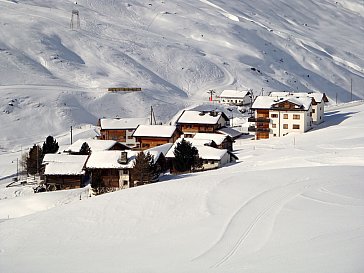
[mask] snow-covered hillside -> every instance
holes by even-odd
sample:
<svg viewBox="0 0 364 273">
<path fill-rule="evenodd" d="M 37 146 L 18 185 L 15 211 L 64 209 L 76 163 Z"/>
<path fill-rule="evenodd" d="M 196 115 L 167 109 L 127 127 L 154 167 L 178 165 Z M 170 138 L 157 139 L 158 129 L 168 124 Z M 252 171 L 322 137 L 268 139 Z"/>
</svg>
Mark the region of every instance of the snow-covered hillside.
<svg viewBox="0 0 364 273">
<path fill-rule="evenodd" d="M 301 1 L 297 0 L 261 1 L 188 0 L 184 1 L 168 0 L 130 1 L 98 0 L 63 1 L 57 0 L 0 0 L 0 120 L 3 125 L 0 140 L 0 148 L 16 144 L 12 138 L 22 138 L 24 134 L 42 136 L 28 142 L 39 141 L 49 134 L 62 134 L 72 125 L 95 123 L 97 118 L 105 116 L 145 117 L 153 104 L 158 121 L 166 122 L 179 110 L 187 105 L 205 103 L 208 97 L 207 90 L 214 89 L 218 95 L 224 88 L 252 88 L 256 94 L 276 90 L 296 90 L 324 92 L 333 100 L 342 102 L 351 100 L 350 88 L 352 80 L 353 99 L 364 98 L 364 51 L 362 44 L 364 37 L 363 20 L 364 6 L 361 0 L 326 1 L 322 0 Z M 142 87 L 142 92 L 118 94 L 105 93 L 107 87 L 135 87 Z M 70 30 L 71 12 L 75 9 L 79 11 L 80 29 L 76 27 L 76 16 L 74 16 L 74 30 Z M 26 127 L 18 131 L 19 120 L 26 120 Z M 45 123 L 42 115 L 49 115 Z"/>
<path fill-rule="evenodd" d="M 326 121 L 319 128 L 306 133 L 259 141 L 240 139 L 235 144 L 236 152 L 240 159 L 238 163 L 216 170 L 175 177 L 165 176 L 163 182 L 116 192 L 95 197 L 86 198 L 84 189 L 33 194 L 20 189 L 24 194 L 17 197 L 10 196 L 11 188 L 0 188 L 0 206 L 2 219 L 0 226 L 0 267 L 2 272 L 126 272 L 130 273 L 153 272 L 239 272 L 260 273 L 285 272 L 356 273 L 364 271 L 362 256 L 364 249 L 364 129 L 364 104 L 362 102 L 327 111 Z"/>
</svg>

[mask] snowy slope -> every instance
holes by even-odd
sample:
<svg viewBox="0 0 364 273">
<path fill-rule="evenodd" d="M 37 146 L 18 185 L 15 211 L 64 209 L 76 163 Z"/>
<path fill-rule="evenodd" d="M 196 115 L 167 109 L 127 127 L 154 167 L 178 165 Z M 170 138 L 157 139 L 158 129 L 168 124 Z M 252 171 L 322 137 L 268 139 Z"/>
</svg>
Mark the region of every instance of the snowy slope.
<svg viewBox="0 0 364 273">
<path fill-rule="evenodd" d="M 167 122 L 179 110 L 186 106 L 206 102 L 208 97 L 207 90 L 215 89 L 217 95 L 225 88 L 252 88 L 256 94 L 273 90 L 307 90 L 326 93 L 331 99 L 343 102 L 351 100 L 350 87 L 352 79 L 353 99 L 364 98 L 363 81 L 364 54 L 362 43 L 364 37 L 363 24 L 364 5 L 358 0 L 328 1 L 324 0 L 298 1 L 234 1 L 212 0 L 165 1 L 157 0 L 146 1 L 134 0 L 127 1 L 97 0 L 65 1 L 35 0 L 14 1 L 0 0 L 0 122 L 5 125 L 0 137 L 0 148 L 9 147 L 19 143 L 12 138 L 22 138 L 25 130 L 31 136 L 38 135 L 28 145 L 49 135 L 63 134 L 72 125 L 95 123 L 99 117 L 145 117 L 153 104 L 158 122 Z M 115 94 L 105 92 L 107 87 L 142 87 L 142 92 Z M 80 13 L 80 29 L 70 30 L 71 12 L 75 8 Z M 25 121 L 26 127 L 19 131 L 19 120 Z"/>
<path fill-rule="evenodd" d="M 241 139 L 235 145 L 240 162 L 217 170 L 181 176 L 155 184 L 79 200 L 78 195 L 70 191 L 69 196 L 74 202 L 51 209 L 48 202 L 43 207 L 43 212 L 33 213 L 27 210 L 22 197 L 15 197 L 20 201 L 9 206 L 3 206 L 5 210 L 17 209 L 19 214 L 23 210 L 27 216 L 1 221 L 0 226 L 0 268 L 5 272 L 206 272 L 302 272 L 355 273 L 364 271 L 362 256 L 364 249 L 364 184 L 362 178 L 364 174 L 364 104 L 360 102 L 334 107 L 327 112 L 326 120 L 320 127 L 305 134 L 299 134 L 267 140 L 255 141 Z M 24 196 L 35 204 L 41 204 L 55 194 L 54 201 L 67 200 L 64 195 L 68 191 Z M 0 200 L 6 204 L 12 200 Z"/>
</svg>

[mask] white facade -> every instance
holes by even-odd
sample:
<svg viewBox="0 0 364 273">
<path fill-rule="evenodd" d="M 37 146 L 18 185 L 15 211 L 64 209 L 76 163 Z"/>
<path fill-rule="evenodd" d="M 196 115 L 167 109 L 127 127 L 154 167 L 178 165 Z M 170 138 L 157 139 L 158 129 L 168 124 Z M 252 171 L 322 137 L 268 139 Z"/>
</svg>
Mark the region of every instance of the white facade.
<svg viewBox="0 0 364 273">
<path fill-rule="evenodd" d="M 224 90 L 219 97 L 219 101 L 221 104 L 234 105 L 249 105 L 251 102 L 250 92 L 248 91 L 227 90 Z"/>
<path fill-rule="evenodd" d="M 282 111 L 270 110 L 269 113 L 270 122 L 269 126 L 270 130 L 270 137 L 279 137 L 287 135 L 289 133 L 297 132 L 300 133 L 304 133 L 312 128 L 312 119 L 310 110 L 306 111 Z"/>
<path fill-rule="evenodd" d="M 323 122 L 324 120 L 324 101 L 322 101 L 318 103 L 317 104 L 312 106 L 312 115 L 313 123 L 315 124 L 319 124 Z"/>
</svg>

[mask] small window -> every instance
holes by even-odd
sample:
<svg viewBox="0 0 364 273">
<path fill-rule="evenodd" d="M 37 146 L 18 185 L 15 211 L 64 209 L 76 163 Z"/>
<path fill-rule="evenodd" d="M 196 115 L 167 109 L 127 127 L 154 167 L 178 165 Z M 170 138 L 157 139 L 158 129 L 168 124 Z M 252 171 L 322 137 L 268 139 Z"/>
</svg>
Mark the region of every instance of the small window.
<svg viewBox="0 0 364 273">
<path fill-rule="evenodd" d="M 300 129 L 300 125 L 294 124 L 293 125 L 293 129 Z"/>
<path fill-rule="evenodd" d="M 133 139 L 133 137 L 132 136 L 128 136 L 128 139 Z"/>
<path fill-rule="evenodd" d="M 315 109 L 312 109 L 312 113 L 315 113 Z"/>
<path fill-rule="evenodd" d="M 128 181 L 127 180 L 123 180 L 123 185 L 126 186 L 128 185 Z"/>
<path fill-rule="evenodd" d="M 300 115 L 294 114 L 293 117 L 293 119 L 298 120 L 300 119 Z"/>
<path fill-rule="evenodd" d="M 149 147 L 151 145 L 147 143 L 142 143 L 142 147 Z"/>
<path fill-rule="evenodd" d="M 123 172 L 123 174 L 128 174 L 128 170 L 126 169 L 124 169 Z"/>
<path fill-rule="evenodd" d="M 284 119 L 288 119 L 288 114 L 284 114 L 283 117 Z"/>
<path fill-rule="evenodd" d="M 272 124 L 272 128 L 276 128 L 276 124 Z"/>
<path fill-rule="evenodd" d="M 288 129 L 288 124 L 283 124 L 283 129 Z"/>
<path fill-rule="evenodd" d="M 274 137 L 276 137 L 276 134 L 273 134 Z"/>
<path fill-rule="evenodd" d="M 271 114 L 272 119 L 273 118 L 277 118 L 278 116 L 278 114 Z"/>
</svg>

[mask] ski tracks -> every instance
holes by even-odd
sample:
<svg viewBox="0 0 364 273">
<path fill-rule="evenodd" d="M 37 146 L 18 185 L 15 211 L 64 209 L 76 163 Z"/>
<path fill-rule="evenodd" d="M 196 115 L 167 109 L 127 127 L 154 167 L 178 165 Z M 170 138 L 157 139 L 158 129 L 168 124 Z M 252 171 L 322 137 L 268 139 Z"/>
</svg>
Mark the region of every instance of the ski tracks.
<svg viewBox="0 0 364 273">
<path fill-rule="evenodd" d="M 257 251 L 257 245 L 263 246 L 270 236 L 271 230 L 275 221 L 276 217 L 287 202 L 306 191 L 312 186 L 312 183 L 306 179 L 301 179 L 294 183 L 275 187 L 266 191 L 262 192 L 246 201 L 230 218 L 224 228 L 221 235 L 211 247 L 195 258 L 191 261 L 207 260 L 208 261 L 217 261 L 210 267 L 216 268 L 222 265 L 235 255 L 238 250 L 244 250 L 247 252 Z M 259 233 L 263 231 L 263 234 L 250 238 L 254 231 Z M 248 239 L 254 239 L 253 247 L 250 248 Z M 269 225 L 263 224 L 268 221 Z M 222 257 L 220 253 L 225 253 Z"/>
</svg>

